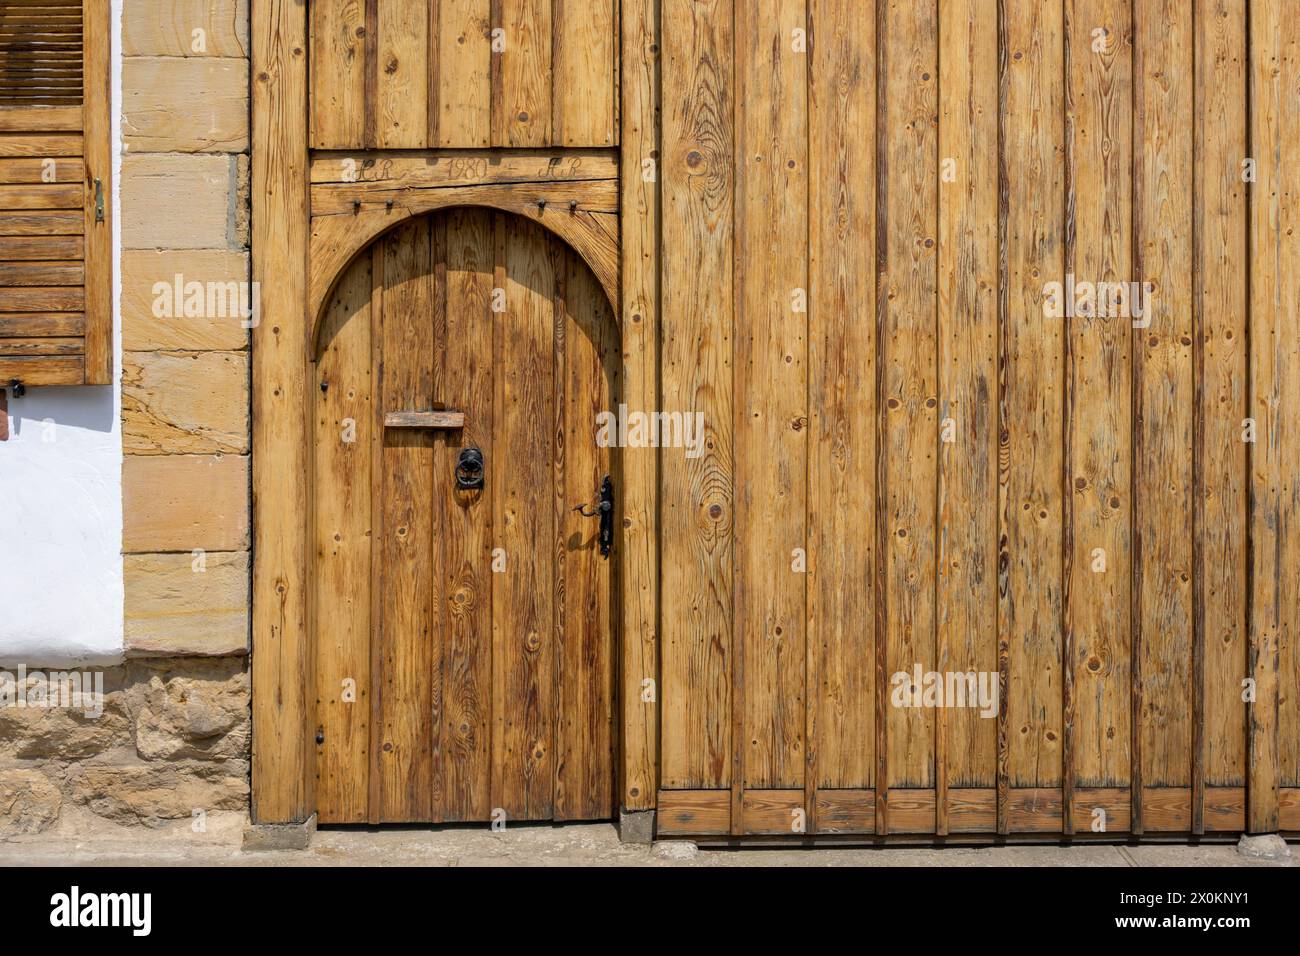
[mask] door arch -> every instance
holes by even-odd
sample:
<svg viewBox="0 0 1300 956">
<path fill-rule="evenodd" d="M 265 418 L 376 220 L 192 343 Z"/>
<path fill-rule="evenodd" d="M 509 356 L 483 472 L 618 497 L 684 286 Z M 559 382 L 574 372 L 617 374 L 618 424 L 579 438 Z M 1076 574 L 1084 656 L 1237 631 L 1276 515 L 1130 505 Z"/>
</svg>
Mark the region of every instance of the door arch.
<svg viewBox="0 0 1300 956">
<path fill-rule="evenodd" d="M 572 510 L 593 501 L 606 474 L 619 486 L 617 453 L 597 445 L 596 415 L 618 408 L 620 362 L 618 325 L 600 282 L 575 251 L 532 221 L 482 208 L 457 208 L 409 220 L 382 236 L 348 266 L 325 304 L 313 357 L 313 631 L 315 650 L 317 812 L 322 822 L 441 822 L 607 818 L 614 813 L 617 560 L 600 554 L 598 521 Z M 464 412 L 463 429 L 400 428 L 393 415 L 437 409 Z M 483 452 L 483 488 L 458 488 L 454 475 L 461 453 L 474 446 Z"/>
</svg>

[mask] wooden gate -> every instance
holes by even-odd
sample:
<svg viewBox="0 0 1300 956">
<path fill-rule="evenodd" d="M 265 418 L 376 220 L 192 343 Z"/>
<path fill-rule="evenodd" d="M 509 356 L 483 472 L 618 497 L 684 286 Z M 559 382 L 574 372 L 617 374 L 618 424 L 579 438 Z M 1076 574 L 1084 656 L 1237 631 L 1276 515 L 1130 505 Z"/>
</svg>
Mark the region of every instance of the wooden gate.
<svg viewBox="0 0 1300 956">
<path fill-rule="evenodd" d="M 620 810 L 656 810 L 659 834 L 702 836 L 1275 832 L 1300 830 L 1300 523 L 1296 523 L 1300 362 L 1300 163 L 1300 41 L 1280 0 L 760 0 L 464 0 L 334 4 L 257 0 L 254 16 L 253 264 L 266 318 L 254 332 L 254 818 L 263 821 L 400 816 L 413 809 L 376 791 L 340 798 L 337 735 L 390 740 L 382 699 L 372 728 L 337 727 L 336 669 L 313 701 L 305 592 L 310 509 L 335 506 L 302 484 L 309 446 L 299 414 L 315 387 L 302 360 L 322 309 L 344 264 L 374 236 L 442 205 L 485 205 L 541 223 L 581 253 L 620 312 L 620 386 L 630 412 L 701 421 L 699 449 L 627 448 L 619 465 Z M 443 722 L 425 759 L 431 776 L 455 755 L 454 721 L 429 677 L 430 710 Z M 396 464 L 445 453 L 437 435 L 386 452 Z M 429 813 L 451 818 L 458 778 L 448 768 Z M 565 762 L 552 751 L 536 761 L 563 781 Z M 323 724 L 326 741 L 314 771 L 312 731 Z M 538 595 L 541 614 L 556 612 L 554 586 Z M 513 808 L 542 813 L 540 790 Z M 564 508 L 595 489 L 565 489 Z"/>
<path fill-rule="evenodd" d="M 574 510 L 595 503 L 605 476 L 618 485 L 616 455 L 596 442 L 598 414 L 616 409 L 618 332 L 601 285 L 581 259 L 552 235 L 524 219 L 482 209 L 457 209 L 408 221 L 374 243 L 341 278 L 328 305 L 318 340 L 314 401 L 317 808 L 321 822 L 486 821 L 501 813 L 513 820 L 608 818 L 613 813 L 613 559 L 601 553 L 601 519 Z M 481 489 L 471 472 L 475 448 L 483 460 Z"/>
</svg>

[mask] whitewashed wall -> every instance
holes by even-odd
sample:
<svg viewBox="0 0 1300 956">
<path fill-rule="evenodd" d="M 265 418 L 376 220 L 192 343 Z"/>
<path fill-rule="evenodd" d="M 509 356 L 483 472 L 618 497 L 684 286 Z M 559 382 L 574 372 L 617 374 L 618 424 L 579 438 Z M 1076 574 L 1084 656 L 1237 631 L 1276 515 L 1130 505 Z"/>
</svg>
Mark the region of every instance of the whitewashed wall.
<svg viewBox="0 0 1300 956">
<path fill-rule="evenodd" d="M 120 322 L 120 219 L 119 215 L 121 80 L 121 0 L 113 0 L 112 91 L 115 384 L 110 387 L 30 388 L 22 398 L 9 398 L 10 440 L 0 443 L 0 665 L 100 664 L 120 661 L 123 650 L 123 595 L 120 400 L 121 359 Z"/>
</svg>

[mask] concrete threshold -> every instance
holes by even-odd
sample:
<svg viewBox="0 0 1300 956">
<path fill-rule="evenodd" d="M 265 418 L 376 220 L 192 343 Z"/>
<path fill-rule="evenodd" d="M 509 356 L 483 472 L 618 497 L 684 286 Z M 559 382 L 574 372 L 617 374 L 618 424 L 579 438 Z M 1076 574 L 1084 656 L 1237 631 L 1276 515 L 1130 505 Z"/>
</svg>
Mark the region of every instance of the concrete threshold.
<svg viewBox="0 0 1300 956">
<path fill-rule="evenodd" d="M 946 867 L 1001 866 L 1011 867 L 1248 866 L 1300 866 L 1300 852 L 1280 861 L 1256 860 L 1240 855 L 1232 844 L 1114 844 L 957 847 L 698 847 L 688 841 L 665 840 L 649 845 L 620 842 L 615 824 L 517 825 L 495 832 L 484 826 L 371 828 L 367 827 L 320 827 L 306 849 L 244 849 L 242 826 L 217 827 L 204 834 L 117 830 L 102 837 L 43 834 L 0 844 L 0 866 L 311 866 L 466 866 L 527 867 L 531 866 L 730 867 L 802 866 L 829 867 Z"/>
</svg>

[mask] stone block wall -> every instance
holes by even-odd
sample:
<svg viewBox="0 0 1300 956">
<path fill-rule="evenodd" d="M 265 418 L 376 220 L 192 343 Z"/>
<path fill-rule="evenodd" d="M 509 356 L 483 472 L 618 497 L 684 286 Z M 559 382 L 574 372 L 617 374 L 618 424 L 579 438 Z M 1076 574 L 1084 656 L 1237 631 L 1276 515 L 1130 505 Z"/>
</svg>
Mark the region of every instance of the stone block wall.
<svg viewBox="0 0 1300 956">
<path fill-rule="evenodd" d="M 250 433 L 248 308 L 255 299 L 249 284 L 249 0 L 124 0 L 121 40 L 120 300 L 125 661 L 103 672 L 96 717 L 78 708 L 0 707 L 0 839 L 104 823 L 157 826 L 173 821 L 192 823 L 215 811 L 247 812 L 249 801 Z M 17 692 L 39 702 L 47 675 L 34 672 Z"/>
</svg>

